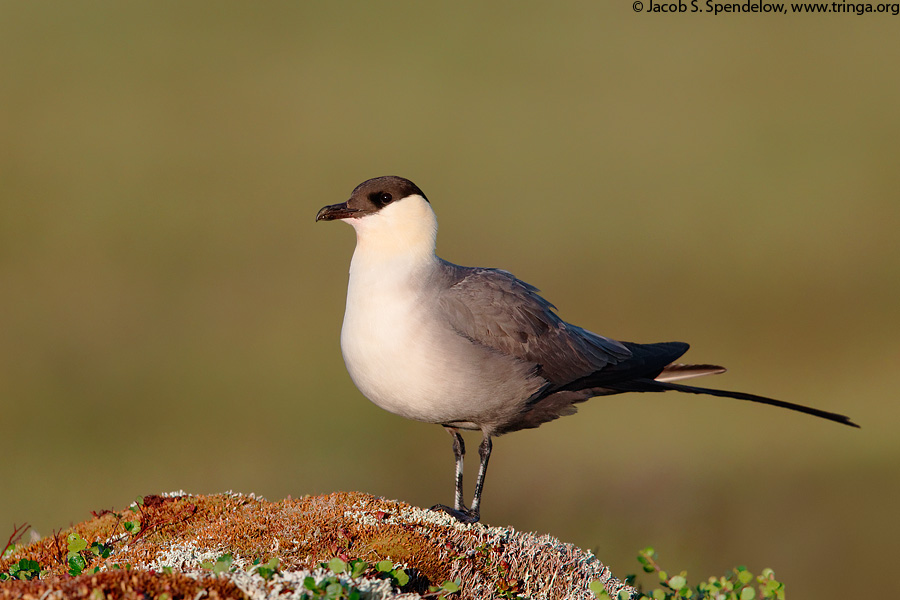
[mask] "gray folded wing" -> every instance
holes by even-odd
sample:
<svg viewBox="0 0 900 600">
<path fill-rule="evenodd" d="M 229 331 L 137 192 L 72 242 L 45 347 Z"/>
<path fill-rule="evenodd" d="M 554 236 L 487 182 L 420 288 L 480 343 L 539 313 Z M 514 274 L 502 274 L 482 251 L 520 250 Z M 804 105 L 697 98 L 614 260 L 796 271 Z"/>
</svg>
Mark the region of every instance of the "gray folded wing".
<svg viewBox="0 0 900 600">
<path fill-rule="evenodd" d="M 556 385 L 564 385 L 632 357 L 632 352 L 622 343 L 593 333 L 563 321 L 554 313 L 555 307 L 539 295 L 537 288 L 517 279 L 510 273 L 498 269 L 469 268 L 443 263 L 443 276 L 447 278 L 438 299 L 440 309 L 451 327 L 459 334 L 476 343 L 512 357 L 535 364 L 539 374 Z"/>
</svg>

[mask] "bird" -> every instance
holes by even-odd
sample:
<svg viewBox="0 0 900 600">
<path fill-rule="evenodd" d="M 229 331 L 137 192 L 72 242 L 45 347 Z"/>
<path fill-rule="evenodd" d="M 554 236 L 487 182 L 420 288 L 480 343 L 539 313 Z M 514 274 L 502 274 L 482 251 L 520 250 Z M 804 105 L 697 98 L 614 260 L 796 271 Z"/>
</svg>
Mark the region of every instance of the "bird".
<svg viewBox="0 0 900 600">
<path fill-rule="evenodd" d="M 362 394 L 379 407 L 407 419 L 440 425 L 450 434 L 456 464 L 454 506 L 439 504 L 432 506 L 464 523 L 477 523 L 493 437 L 538 426 L 576 411 L 576 404 L 594 397 L 631 392 L 658 392 L 673 391 L 733 398 L 786 408 L 858 428 L 847 416 L 753 394 L 686 385 L 681 380 L 725 372 L 721 365 L 677 363 L 690 346 L 685 342 L 637 343 L 613 340 L 566 322 L 558 316 L 556 307 L 539 295 L 539 290 L 502 269 L 459 266 L 435 256 L 437 218 L 425 193 L 409 179 L 385 175 L 359 183 L 346 202 L 325 206 L 317 212 L 316 221 L 344 221 L 355 229 L 356 244 L 350 264 L 348 289 L 340 339 L 343 358 L 351 379 Z M 464 441 L 460 430 L 480 431 L 482 436 L 478 451 L 480 463 L 471 504 L 465 505 L 463 490 Z"/>
</svg>

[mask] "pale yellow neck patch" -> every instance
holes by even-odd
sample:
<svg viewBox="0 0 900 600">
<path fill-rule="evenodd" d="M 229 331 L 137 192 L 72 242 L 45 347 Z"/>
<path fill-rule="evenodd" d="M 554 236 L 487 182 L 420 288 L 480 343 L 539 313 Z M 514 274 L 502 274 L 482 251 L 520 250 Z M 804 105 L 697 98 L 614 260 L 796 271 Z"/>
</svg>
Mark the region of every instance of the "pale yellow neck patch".
<svg viewBox="0 0 900 600">
<path fill-rule="evenodd" d="M 391 265 L 391 270 L 415 270 L 417 266 L 436 260 L 434 253 L 436 244 L 437 224 L 436 217 L 429 203 L 421 196 L 413 195 L 385 207 L 378 212 L 358 219 L 347 219 L 346 222 L 353 226 L 357 235 L 357 244 L 351 264 L 351 274 L 361 268 L 378 271 L 380 265 Z"/>
</svg>

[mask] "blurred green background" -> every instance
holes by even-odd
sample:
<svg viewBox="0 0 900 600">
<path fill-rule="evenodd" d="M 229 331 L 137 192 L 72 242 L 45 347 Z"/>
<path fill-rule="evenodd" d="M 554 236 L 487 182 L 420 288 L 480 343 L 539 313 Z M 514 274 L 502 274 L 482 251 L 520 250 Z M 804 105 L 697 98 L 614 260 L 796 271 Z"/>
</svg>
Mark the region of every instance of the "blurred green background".
<svg viewBox="0 0 900 600">
<path fill-rule="evenodd" d="M 502 267 L 539 286 L 567 320 L 620 340 L 691 342 L 690 361 L 724 363 L 731 372 L 706 382 L 850 414 L 864 429 L 856 430 L 786 411 L 728 400 L 672 394 L 597 399 L 582 406 L 579 415 L 497 440 L 485 493 L 484 522 L 553 534 L 594 551 L 620 575 L 636 571 L 635 550 L 653 543 L 666 566 L 700 578 L 744 563 L 753 571 L 772 566 L 793 598 L 846 598 L 862 586 L 871 591 L 893 587 L 900 532 L 898 314 L 900 291 L 900 110 L 898 18 L 884 15 L 651 15 L 634 13 L 629 2 L 361 3 L 266 2 L 38 3 L 5 1 L 0 6 L 0 427 L 5 477 L 0 496 L 0 536 L 26 520 L 44 535 L 145 494 L 172 490 L 257 492 L 268 498 L 356 489 L 425 506 L 453 499 L 451 441 L 440 428 L 403 420 L 378 409 L 356 391 L 344 370 L 338 341 L 353 234 L 344 224 L 313 224 L 317 208 L 344 200 L 359 181 L 388 173 L 410 177 L 424 189 L 440 218 L 439 254 L 455 263 Z"/>
</svg>

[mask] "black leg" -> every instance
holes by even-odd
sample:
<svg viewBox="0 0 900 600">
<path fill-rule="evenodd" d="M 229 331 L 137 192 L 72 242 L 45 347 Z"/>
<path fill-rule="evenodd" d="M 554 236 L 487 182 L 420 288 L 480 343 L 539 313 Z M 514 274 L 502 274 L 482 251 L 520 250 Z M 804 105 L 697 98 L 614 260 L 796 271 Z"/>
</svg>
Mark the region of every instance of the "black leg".
<svg viewBox="0 0 900 600">
<path fill-rule="evenodd" d="M 469 512 L 477 521 L 480 517 L 480 505 L 482 492 L 487 468 L 492 449 L 492 445 L 491 436 L 485 432 L 483 439 L 479 447 L 479 454 L 481 461 L 475 487 L 475 493 L 470 511 Z"/>
<path fill-rule="evenodd" d="M 454 508 L 458 511 L 465 509 L 463 490 L 463 468 L 465 452 L 465 444 L 461 435 L 457 429 L 448 427 L 446 429 L 453 439 L 453 449 L 455 460 L 455 495 Z"/>
</svg>

